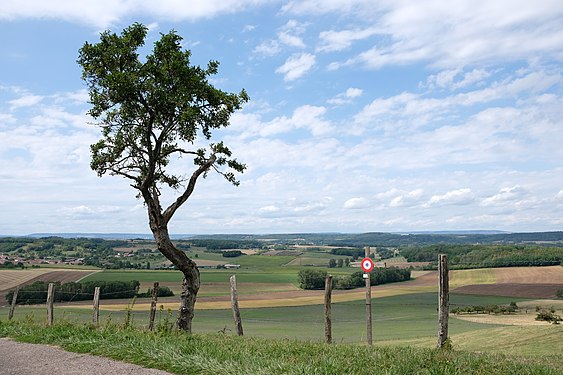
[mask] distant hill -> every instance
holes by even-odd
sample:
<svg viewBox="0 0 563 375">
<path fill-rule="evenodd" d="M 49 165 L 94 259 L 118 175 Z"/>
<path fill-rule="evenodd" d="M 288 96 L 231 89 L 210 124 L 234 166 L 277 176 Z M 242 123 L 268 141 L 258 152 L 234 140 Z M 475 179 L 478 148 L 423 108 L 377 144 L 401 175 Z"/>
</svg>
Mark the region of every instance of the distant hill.
<svg viewBox="0 0 563 375">
<path fill-rule="evenodd" d="M 96 238 L 112 240 L 140 239 L 145 239 L 149 240 L 153 239 L 153 234 L 115 233 L 33 233 L 22 237 L 40 238 L 49 237 L 74 238 Z M 176 235 L 171 235 L 171 239 L 184 239 L 188 238 L 193 237 L 193 235 L 185 234 L 180 234 Z"/>
<path fill-rule="evenodd" d="M 436 244 L 524 244 L 563 245 L 563 231 L 546 232 L 514 233 L 490 230 L 477 230 L 475 231 L 444 231 L 422 232 L 389 233 L 381 232 L 357 233 L 297 233 L 275 234 L 215 234 L 209 235 L 175 234 L 171 235 L 172 239 L 177 240 L 188 239 L 242 241 L 258 241 L 266 243 L 289 244 L 302 244 L 331 246 L 392 246 L 396 247 L 429 245 Z M 152 234 L 120 233 L 79 233 L 35 233 L 20 237 L 29 237 L 33 238 L 50 237 L 75 238 L 96 238 L 110 240 L 143 239 L 152 240 Z"/>
<path fill-rule="evenodd" d="M 196 239 L 237 240 L 255 240 L 276 243 L 325 245 L 330 246 L 414 246 L 438 244 L 539 244 L 549 245 L 563 244 L 563 232 L 508 233 L 504 232 L 488 231 L 476 233 L 468 232 L 456 232 L 448 234 L 440 233 L 431 233 L 406 234 L 377 232 L 349 234 L 341 233 L 304 233 L 282 234 L 253 235 L 249 234 L 235 234 L 225 235 L 221 234 L 211 235 L 198 235 L 191 238 Z"/>
</svg>

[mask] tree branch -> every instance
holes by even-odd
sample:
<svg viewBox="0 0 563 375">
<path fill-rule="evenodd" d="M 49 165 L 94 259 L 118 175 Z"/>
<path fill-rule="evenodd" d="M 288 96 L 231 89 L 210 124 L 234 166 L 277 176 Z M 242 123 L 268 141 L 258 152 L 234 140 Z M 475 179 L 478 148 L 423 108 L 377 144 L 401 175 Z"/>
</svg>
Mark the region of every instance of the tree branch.
<svg viewBox="0 0 563 375">
<path fill-rule="evenodd" d="M 209 159 L 196 170 L 192 175 L 190 179 L 187 187 L 183 194 L 173 203 L 164 211 L 163 218 L 167 224 L 178 208 L 190 197 L 193 192 L 198 178 L 202 174 L 208 170 L 212 167 L 216 160 L 216 155 L 212 154 Z"/>
</svg>

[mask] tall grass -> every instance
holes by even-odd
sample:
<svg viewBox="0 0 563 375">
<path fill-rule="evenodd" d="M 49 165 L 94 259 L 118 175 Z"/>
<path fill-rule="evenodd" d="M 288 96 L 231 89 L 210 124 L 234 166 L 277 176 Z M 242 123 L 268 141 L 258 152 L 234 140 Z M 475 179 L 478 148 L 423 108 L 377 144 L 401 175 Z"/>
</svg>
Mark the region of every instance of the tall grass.
<svg viewBox="0 0 563 375">
<path fill-rule="evenodd" d="M 561 374 L 562 369 L 555 364 L 545 363 L 523 363 L 516 357 L 455 352 L 407 347 L 369 347 L 362 345 L 339 345 L 241 337 L 222 334 L 187 334 L 171 331 L 163 325 L 156 333 L 109 323 L 98 328 L 88 325 L 78 325 L 63 321 L 51 327 L 38 324 L 29 319 L 25 321 L 0 322 L 0 337 L 8 336 L 21 341 L 57 345 L 69 351 L 99 355 L 168 371 L 179 374 L 384 374 Z"/>
</svg>

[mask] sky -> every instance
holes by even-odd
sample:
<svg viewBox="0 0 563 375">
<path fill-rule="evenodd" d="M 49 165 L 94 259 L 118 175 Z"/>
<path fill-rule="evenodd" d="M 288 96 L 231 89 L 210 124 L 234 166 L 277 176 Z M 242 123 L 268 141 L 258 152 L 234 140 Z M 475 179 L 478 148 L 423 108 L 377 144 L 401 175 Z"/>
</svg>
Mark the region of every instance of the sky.
<svg viewBox="0 0 563 375">
<path fill-rule="evenodd" d="M 149 233 L 145 208 L 127 181 L 115 176 L 98 177 L 90 168 L 90 145 L 100 138 L 100 130 L 88 115 L 88 93 L 77 62 L 78 51 L 86 41 L 96 43 L 104 29 L 118 33 L 136 21 L 149 26 L 145 55 L 162 34 L 174 30 L 183 37 L 183 46 L 192 51 L 192 63 L 205 66 L 210 59 L 222 64 L 211 82 L 224 91 L 237 92 L 244 88 L 251 98 L 244 108 L 232 116 L 230 126 L 214 134 L 213 141 L 223 140 L 248 168 L 236 188 L 216 174 L 200 180 L 191 199 L 177 212 L 170 224 L 171 233 L 194 234 L 217 233 L 387 232 L 488 229 L 518 232 L 563 230 L 563 1 L 487 0 L 418 1 L 396 0 L 209 0 L 205 1 L 179 0 L 1 0 L 0 5 L 0 235 L 73 232 Z M 190 160 L 176 160 L 171 167 L 189 176 L 194 168 Z M 163 194 L 165 202 L 173 200 L 174 191 Z"/>
</svg>

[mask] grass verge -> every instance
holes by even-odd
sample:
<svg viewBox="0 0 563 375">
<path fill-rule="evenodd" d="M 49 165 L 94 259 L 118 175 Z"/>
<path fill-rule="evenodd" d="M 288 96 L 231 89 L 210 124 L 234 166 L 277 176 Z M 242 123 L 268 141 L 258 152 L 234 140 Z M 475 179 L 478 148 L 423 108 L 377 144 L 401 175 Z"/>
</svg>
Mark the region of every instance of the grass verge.
<svg viewBox="0 0 563 375">
<path fill-rule="evenodd" d="M 0 322 L 0 336 L 13 338 L 23 342 L 57 345 L 69 351 L 99 355 L 180 374 L 394 374 L 560 374 L 562 369 L 545 362 L 526 363 L 516 357 L 494 354 L 479 354 L 408 347 L 372 347 L 344 344 L 332 345 L 292 341 L 241 337 L 219 334 L 196 334 L 190 335 L 162 330 L 154 333 L 132 328 L 123 328 L 114 324 L 107 324 L 99 328 L 88 325 L 78 325 L 63 321 L 51 327 L 37 324 L 31 321 Z"/>
</svg>

